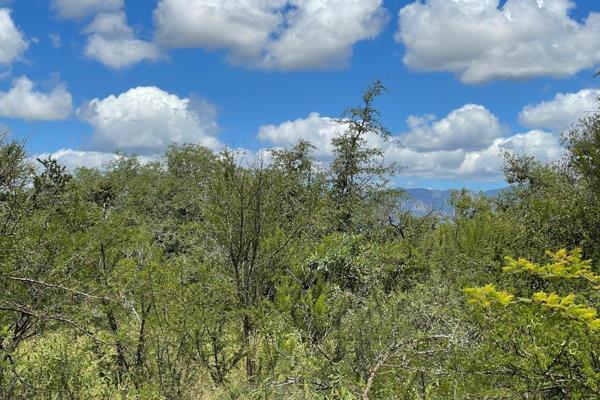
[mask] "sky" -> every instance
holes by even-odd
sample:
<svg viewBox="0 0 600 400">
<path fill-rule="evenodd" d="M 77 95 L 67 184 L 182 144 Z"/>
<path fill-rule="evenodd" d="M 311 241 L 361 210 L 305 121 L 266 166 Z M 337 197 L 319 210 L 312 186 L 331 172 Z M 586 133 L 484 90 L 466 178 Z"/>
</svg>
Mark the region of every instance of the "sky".
<svg viewBox="0 0 600 400">
<path fill-rule="evenodd" d="M 377 78 L 389 89 L 376 103 L 385 125 L 394 135 L 389 143 L 370 136 L 369 144 L 381 147 L 387 160 L 403 168 L 394 181 L 404 187 L 491 189 L 504 186 L 501 154 L 506 151 L 530 154 L 547 163 L 562 157 L 561 133 L 582 117 L 597 110 L 599 80 L 592 77 L 600 67 L 600 2 L 596 0 L 91 0 L 0 0 L 0 130 L 25 143 L 31 158 L 51 155 L 72 170 L 80 166 L 98 167 L 114 158 L 116 151 L 138 154 L 148 160 L 175 143 L 197 143 L 218 151 L 227 147 L 246 151 L 250 158 L 265 153 L 269 148 L 286 147 L 303 138 L 318 146 L 314 156 L 325 161 L 332 159 L 330 140 L 344 128 L 334 121 L 350 106 L 359 105 L 361 92 Z"/>
</svg>

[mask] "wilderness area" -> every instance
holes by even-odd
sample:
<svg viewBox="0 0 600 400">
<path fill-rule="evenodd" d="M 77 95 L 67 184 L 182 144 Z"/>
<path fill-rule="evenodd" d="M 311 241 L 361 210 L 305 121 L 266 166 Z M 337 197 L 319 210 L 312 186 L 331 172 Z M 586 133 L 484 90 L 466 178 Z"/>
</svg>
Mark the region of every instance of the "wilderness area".
<svg viewBox="0 0 600 400">
<path fill-rule="evenodd" d="M 304 140 L 289 148 L 273 150 L 271 160 L 249 160 L 230 150 L 217 153 L 198 145 L 171 146 L 159 161 L 142 163 L 134 156 L 123 155 L 103 169 L 80 168 L 72 174 L 51 158 L 38 160 L 42 168 L 34 168 L 21 143 L 3 138 L 0 151 L 0 397 L 10 399 L 464 399 L 600 399 L 598 263 L 600 259 L 600 112 L 584 118 L 564 134 L 565 156 L 560 162 L 545 165 L 526 155 L 505 154 L 505 172 L 510 188 L 493 197 L 458 190 L 452 194 L 452 215 L 429 213 L 422 215 L 402 209 L 407 196 L 388 182 L 396 167 L 383 161 L 381 150 L 367 146 L 366 134 L 389 138 L 374 104 L 385 88 L 375 81 L 365 92 L 359 106 L 349 109 L 340 122 L 346 130 L 332 141 L 335 157 L 326 166 L 312 158 L 313 146 Z"/>
<path fill-rule="evenodd" d="M 600 400 L 600 0 L 0 0 L 0 400 Z"/>
</svg>

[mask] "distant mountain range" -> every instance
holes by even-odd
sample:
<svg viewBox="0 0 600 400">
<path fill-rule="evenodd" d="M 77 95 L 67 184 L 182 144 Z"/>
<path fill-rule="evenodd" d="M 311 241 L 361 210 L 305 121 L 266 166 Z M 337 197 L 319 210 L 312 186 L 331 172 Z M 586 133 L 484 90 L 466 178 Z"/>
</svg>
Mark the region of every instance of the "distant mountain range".
<svg viewBox="0 0 600 400">
<path fill-rule="evenodd" d="M 409 189 L 403 189 L 409 194 L 410 198 L 405 206 L 408 210 L 418 214 L 423 214 L 433 211 L 443 214 L 450 214 L 453 212 L 453 208 L 451 204 L 451 194 L 452 190 L 436 190 L 421 188 L 413 188 Z M 494 197 L 507 188 L 499 188 L 491 190 L 479 192 L 489 197 Z"/>
</svg>

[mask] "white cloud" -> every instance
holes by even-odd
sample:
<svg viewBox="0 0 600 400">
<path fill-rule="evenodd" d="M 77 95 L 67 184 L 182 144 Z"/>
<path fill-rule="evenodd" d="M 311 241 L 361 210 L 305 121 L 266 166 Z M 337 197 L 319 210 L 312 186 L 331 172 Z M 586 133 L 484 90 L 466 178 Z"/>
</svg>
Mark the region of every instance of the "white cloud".
<svg viewBox="0 0 600 400">
<path fill-rule="evenodd" d="M 79 168 L 102 169 L 106 168 L 113 162 L 117 160 L 123 156 L 115 153 L 92 151 L 84 151 L 67 148 L 63 148 L 52 153 L 47 152 L 34 155 L 28 159 L 39 169 L 40 165 L 37 159 L 43 160 L 49 157 L 56 160 L 60 164 L 66 167 L 67 171 L 72 173 Z M 154 161 L 161 161 L 160 155 L 153 155 L 151 156 L 136 156 L 139 162 L 143 164 Z"/>
<path fill-rule="evenodd" d="M 232 50 L 236 58 L 255 58 L 269 39 L 269 35 L 276 30 L 282 21 L 281 15 L 277 13 L 278 9 L 286 4 L 286 0 L 251 0 L 243 2 L 214 0 L 161 0 L 155 12 L 155 19 L 157 27 L 157 38 L 162 42 L 173 47 L 201 47 L 209 49 L 227 48 Z"/>
<path fill-rule="evenodd" d="M 90 34 L 85 49 L 85 53 L 89 58 L 97 60 L 106 66 L 115 69 L 120 69 L 134 65 L 144 60 L 157 61 L 160 57 L 160 52 L 157 46 L 153 43 L 141 40 L 136 38 L 132 28 L 127 23 L 125 13 L 121 11 L 109 13 L 99 13 L 84 31 Z"/>
<path fill-rule="evenodd" d="M 347 64 L 351 56 L 353 44 L 363 40 L 374 38 L 379 33 L 387 19 L 387 14 L 382 7 L 382 0 L 309 0 L 291 2 L 297 9 L 287 14 L 286 23 L 287 28 L 283 31 L 277 39 L 268 43 L 265 48 L 266 54 L 261 64 L 269 68 L 287 69 L 304 69 L 337 67 Z"/>
<path fill-rule="evenodd" d="M 58 32 L 54 32 L 49 34 L 49 38 L 53 48 L 61 48 L 62 46 L 62 40 L 61 36 Z"/>
<path fill-rule="evenodd" d="M 502 78 L 527 78 L 539 76 L 568 76 L 600 64 L 600 13 L 590 13 L 582 23 L 568 16 L 575 3 L 570 0 L 509 0 L 499 9 L 499 0 L 426 0 L 414 2 L 402 8 L 399 15 L 399 28 L 395 39 L 406 46 L 404 62 L 414 69 L 428 71 L 449 71 L 459 74 L 464 82 L 473 83 Z"/>
<path fill-rule="evenodd" d="M 53 7 L 60 17 L 70 19 L 81 19 L 93 16 L 94 18 L 83 31 L 89 35 L 84 50 L 86 56 L 103 64 L 111 69 L 121 69 L 135 65 L 143 61 L 156 61 L 162 56 L 159 47 L 154 43 L 137 38 L 133 29 L 128 24 L 124 10 L 124 0 L 54 0 Z M 61 42 L 51 37 L 53 44 Z"/>
<path fill-rule="evenodd" d="M 241 2 L 230 0 L 161 0 L 155 12 L 155 20 L 157 27 L 157 39 L 168 47 L 198 47 L 208 49 L 227 49 L 230 62 L 256 67 L 285 70 L 300 69 L 316 69 L 342 66 L 349 62 L 353 45 L 360 41 L 375 37 L 381 30 L 388 17 L 381 0 L 251 0 Z"/>
<path fill-rule="evenodd" d="M 575 93 L 558 93 L 552 100 L 530 105 L 524 107 L 519 116 L 520 122 L 524 125 L 531 128 L 550 129 L 558 133 L 575 123 L 581 118 L 589 114 L 598 110 L 598 105 L 597 100 L 600 96 L 600 90 L 585 89 Z"/>
<path fill-rule="evenodd" d="M 0 92 L 0 116 L 14 118 L 18 118 L 28 120 L 60 120 L 65 119 L 70 115 L 72 107 L 72 96 L 67 90 L 64 85 L 60 84 L 47 93 L 39 92 L 34 90 L 35 84 L 25 76 L 23 76 L 14 80 L 12 88 L 7 92 Z"/>
<path fill-rule="evenodd" d="M 212 148 L 219 148 L 219 143 L 215 136 L 218 130 L 215 108 L 206 101 L 181 98 L 155 87 L 138 87 L 116 96 L 112 95 L 104 99 L 94 99 L 85 107 L 77 111 L 78 115 L 94 128 L 92 143 L 94 149 L 105 151 L 120 150 L 144 154 L 151 154 L 162 151 L 171 144 L 176 143 L 182 144 L 187 143 L 199 144 Z"/>
<path fill-rule="evenodd" d="M 35 159 L 46 159 L 49 157 L 56 160 L 60 164 L 66 167 L 68 171 L 72 172 L 81 167 L 90 168 L 101 168 L 105 166 L 109 163 L 117 159 L 119 156 L 113 153 L 109 153 L 90 151 L 85 151 L 69 149 L 61 149 L 52 153 L 42 153 L 34 155 L 30 159 L 36 167 L 40 167 Z"/>
<path fill-rule="evenodd" d="M 497 118 L 483 106 L 468 104 L 451 112 L 445 118 L 437 120 L 432 116 L 412 116 L 408 117 L 409 133 L 402 138 L 402 144 L 418 151 L 427 151 L 442 150 L 451 151 L 460 149 L 475 150 L 486 148 L 497 138 L 502 136 L 503 130 Z"/>
<path fill-rule="evenodd" d="M 122 9 L 124 6 L 124 0 L 53 0 L 52 7 L 57 13 L 59 17 L 66 19 L 81 19 L 100 12 L 107 11 L 114 11 Z"/>
<path fill-rule="evenodd" d="M 398 166 L 402 168 L 401 174 L 407 176 L 425 178 L 458 178 L 458 170 L 465 159 L 467 152 L 461 149 L 452 151 L 442 151 L 420 152 L 410 148 L 396 145 L 385 147 L 385 156 L 387 160 L 397 163 Z"/>
<path fill-rule="evenodd" d="M 552 162 L 558 160 L 564 151 L 555 135 L 547 132 L 534 130 L 528 132 L 495 139 L 492 144 L 483 149 L 471 151 L 460 149 L 450 151 L 444 150 L 419 152 L 408 147 L 392 146 L 385 149 L 386 159 L 398 163 L 403 169 L 401 174 L 411 177 L 430 179 L 450 179 L 488 181 L 502 181 L 503 154 L 507 152 L 518 154 L 528 154 L 544 162 Z"/>
<path fill-rule="evenodd" d="M 258 135 L 259 142 L 267 142 L 273 145 L 284 147 L 296 144 L 301 139 L 307 140 L 317 147 L 315 155 L 319 157 L 331 157 L 333 150 L 331 144 L 331 140 L 336 136 L 344 132 L 344 128 L 337 123 L 335 119 L 320 116 L 319 113 L 314 112 L 305 118 L 300 118 L 293 121 L 287 121 L 279 125 L 269 125 L 260 127 Z"/>
<path fill-rule="evenodd" d="M 496 117 L 483 106 L 468 104 L 439 119 L 430 115 L 422 116 L 412 116 L 408 118 L 409 131 L 393 137 L 391 141 L 384 144 L 378 137 L 368 137 L 369 145 L 373 147 L 378 146 L 382 149 L 385 159 L 396 163 L 403 168 L 402 174 L 411 177 L 434 179 L 455 179 L 488 181 L 498 181 L 502 179 L 502 156 L 504 152 L 524 153 L 532 155 L 543 161 L 554 161 L 559 158 L 563 150 L 554 134 L 536 130 L 508 136 Z M 317 147 L 316 156 L 322 160 L 332 159 L 334 153 L 330 141 L 345 129 L 333 119 L 321 116 L 317 113 L 311 113 L 308 117 L 273 125 L 264 126 L 259 129 L 258 138 L 261 142 L 283 147 L 294 144 L 300 139 L 308 140 Z"/>
<path fill-rule="evenodd" d="M 332 158 L 334 149 L 331 143 L 333 139 L 346 131 L 347 125 L 339 119 L 321 116 L 319 113 L 313 112 L 306 117 L 284 122 L 279 125 L 266 125 L 259 128 L 258 138 L 260 142 L 267 143 L 279 147 L 288 147 L 294 145 L 301 139 L 308 141 L 316 147 L 313 154 L 321 160 L 326 160 Z M 382 146 L 382 138 L 372 133 L 367 133 L 366 138 L 368 147 L 375 147 Z"/>
<path fill-rule="evenodd" d="M 552 162 L 558 160 L 564 152 L 564 148 L 560 144 L 556 136 L 551 133 L 537 130 L 533 130 L 525 133 L 519 134 L 506 138 L 497 139 L 490 147 L 481 151 L 468 153 L 458 169 L 456 174 L 460 177 L 469 178 L 500 178 L 503 164 L 502 154 L 506 152 L 517 154 L 526 154 L 534 157 L 543 162 Z"/>
<path fill-rule="evenodd" d="M 0 8 L 0 65 L 8 66 L 20 59 L 27 49 L 28 47 L 28 43 L 23 33 L 16 26 L 11 16 L 11 11 L 7 8 Z"/>
</svg>

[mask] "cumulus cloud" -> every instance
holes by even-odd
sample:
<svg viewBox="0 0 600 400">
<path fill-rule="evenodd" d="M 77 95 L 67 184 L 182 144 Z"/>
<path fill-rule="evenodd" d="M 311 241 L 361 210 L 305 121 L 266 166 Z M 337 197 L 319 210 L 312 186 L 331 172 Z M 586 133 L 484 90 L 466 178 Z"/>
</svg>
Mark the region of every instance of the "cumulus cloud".
<svg viewBox="0 0 600 400">
<path fill-rule="evenodd" d="M 46 159 L 49 157 L 56 160 L 60 164 L 66 167 L 68 171 L 72 172 L 79 168 L 102 168 L 119 157 L 113 153 L 109 153 L 90 151 L 85 151 L 70 149 L 61 149 L 52 153 L 43 153 L 37 154 L 31 157 L 30 160 L 35 166 L 39 166 L 36 161 L 36 159 Z"/>
<path fill-rule="evenodd" d="M 160 52 L 157 46 L 153 43 L 141 40 L 136 38 L 132 28 L 127 23 L 125 13 L 121 11 L 109 13 L 99 13 L 86 29 L 85 32 L 90 34 L 85 49 L 85 53 L 89 58 L 97 60 L 109 68 L 120 69 L 134 65 L 144 60 L 157 61 L 160 57 Z"/>
<path fill-rule="evenodd" d="M 410 130 L 398 137 L 402 146 L 394 145 L 385 147 L 385 157 L 404 167 L 404 174 L 424 178 L 451 178 L 489 180 L 500 180 L 502 175 L 502 155 L 506 152 L 531 154 L 545 161 L 555 161 L 561 152 L 557 138 L 548 132 L 535 131 L 509 136 L 510 132 L 501 125 L 497 117 L 481 105 L 468 104 L 460 108 L 452 111 L 443 118 L 437 119 L 432 116 L 410 116 L 407 121 Z"/>
<path fill-rule="evenodd" d="M 331 144 L 331 140 L 336 136 L 344 132 L 344 127 L 337 123 L 335 119 L 320 116 L 319 113 L 314 112 L 305 118 L 300 118 L 293 121 L 287 121 L 279 125 L 269 125 L 260 127 L 258 137 L 259 141 L 282 147 L 293 145 L 301 139 L 311 142 L 316 148 L 315 155 L 319 157 L 330 157 L 333 151 Z"/>
<path fill-rule="evenodd" d="M 124 6 L 124 0 L 53 0 L 52 7 L 58 15 L 60 17 L 66 19 L 81 19 L 100 12 L 107 11 L 114 11 L 122 9 Z"/>
<path fill-rule="evenodd" d="M 183 144 L 188 143 L 200 144 L 214 149 L 220 146 L 215 136 L 218 130 L 215 107 L 205 101 L 179 97 L 168 93 L 156 87 L 138 87 L 116 96 L 112 95 L 102 99 L 94 99 L 78 111 L 78 115 L 94 128 L 91 146 L 96 150 L 105 151 L 120 150 L 143 154 L 153 154 L 161 151 L 173 143 Z"/>
<path fill-rule="evenodd" d="M 580 22 L 570 17 L 569 12 L 576 6 L 572 0 L 507 0 L 501 8 L 499 0 L 418 0 L 402 8 L 399 15 L 399 28 L 395 39 L 406 47 L 405 64 L 417 70 L 432 71 L 450 71 L 458 74 L 464 82 L 473 83 L 502 78 L 527 78 L 539 76 L 569 76 L 600 63 L 600 13 L 591 12 L 584 21 Z"/>
<path fill-rule="evenodd" d="M 68 148 L 64 148 L 53 152 L 40 153 L 30 157 L 29 160 L 35 167 L 40 168 L 38 159 L 43 160 L 49 157 L 56 160 L 60 164 L 66 167 L 67 171 L 73 172 L 80 168 L 103 169 L 110 165 L 111 163 L 120 159 L 123 155 L 113 153 L 93 151 L 85 151 Z M 145 164 L 149 162 L 162 160 L 158 155 L 153 156 L 136 156 L 138 160 L 141 164 Z"/>
<path fill-rule="evenodd" d="M 35 83 L 24 76 L 14 80 L 12 88 L 6 92 L 0 92 L 0 116 L 14 118 L 18 118 L 28 120 L 60 120 L 65 119 L 70 115 L 72 107 L 72 96 L 67 90 L 64 85 L 60 84 L 47 93 L 35 91 L 34 89 Z"/>
<path fill-rule="evenodd" d="M 524 133 L 521 133 L 506 137 L 497 138 L 487 147 L 477 150 L 458 149 L 454 150 L 418 151 L 410 147 L 390 146 L 385 149 L 385 157 L 404 168 L 402 173 L 407 176 L 430 179 L 454 179 L 488 181 L 497 181 L 502 180 L 503 154 L 508 153 L 531 155 L 544 162 L 552 162 L 558 160 L 565 151 L 554 134 L 547 132 L 535 130 Z"/>
<path fill-rule="evenodd" d="M 493 114 L 481 105 L 468 104 L 453 111 L 441 119 L 431 115 L 408 117 L 408 131 L 394 137 L 386 144 L 376 137 L 368 137 L 369 145 L 373 147 L 380 146 L 386 160 L 397 163 L 403 170 L 403 175 L 424 178 L 460 179 L 497 181 L 502 179 L 502 156 L 504 152 L 526 153 L 548 162 L 557 160 L 564 151 L 554 134 L 542 131 L 535 130 L 510 136 Z M 334 119 L 321 116 L 317 113 L 312 113 L 305 118 L 285 122 L 279 125 L 264 126 L 259 129 L 258 138 L 261 142 L 283 147 L 296 143 L 300 139 L 305 139 L 317 146 L 316 156 L 324 160 L 333 158 L 331 139 L 344 130 Z"/>
<path fill-rule="evenodd" d="M 434 116 L 410 116 L 407 121 L 410 129 L 408 134 L 403 137 L 402 142 L 405 146 L 412 148 L 418 151 L 429 151 L 442 150 L 451 151 L 460 149 L 477 150 L 487 147 L 497 138 L 503 135 L 503 129 L 497 118 L 483 106 L 468 104 L 450 113 L 444 118 L 436 121 Z"/>
<path fill-rule="evenodd" d="M 6 8 L 0 8 L 0 66 L 9 66 L 14 62 L 20 59 L 27 49 L 28 47 L 28 43 L 23 33 L 16 26 L 12 18 L 10 9 Z"/>
<path fill-rule="evenodd" d="M 285 70 L 302 69 L 317 69 L 343 66 L 349 61 L 353 45 L 360 41 L 375 37 L 381 30 L 387 19 L 387 14 L 380 0 L 251 0 L 242 2 L 227 0 L 161 0 L 154 14 L 157 27 L 157 39 L 168 47 L 198 47 L 208 49 L 226 49 L 230 62 L 256 67 Z"/>
<path fill-rule="evenodd" d="M 95 60 L 112 69 L 121 69 L 129 67 L 144 61 L 156 61 L 162 56 L 159 47 L 152 42 L 139 39 L 133 29 L 128 24 L 124 10 L 124 0 L 54 0 L 53 7 L 60 17 L 68 19 L 82 19 L 88 17 L 94 17 L 84 30 L 88 35 L 84 51 L 85 55 L 89 58 Z M 53 44 L 61 42 L 51 37 Z"/>
<path fill-rule="evenodd" d="M 507 138 L 499 138 L 488 148 L 481 151 L 467 153 L 463 161 L 457 171 L 459 177 L 480 179 L 484 178 L 498 178 L 501 176 L 500 172 L 503 165 L 501 156 L 506 152 L 516 154 L 526 154 L 534 157 L 543 162 L 552 162 L 558 160 L 564 152 L 564 148 L 560 144 L 556 136 L 551 133 L 537 130 L 533 130 L 525 133 L 517 134 Z"/>
<path fill-rule="evenodd" d="M 537 104 L 528 105 L 520 112 L 519 119 L 523 125 L 532 128 L 549 129 L 559 133 L 590 113 L 597 111 L 598 107 L 597 99 L 600 97 L 600 90 L 589 89 L 585 89 L 575 93 L 559 93 L 551 100 L 541 102 Z"/>
</svg>

